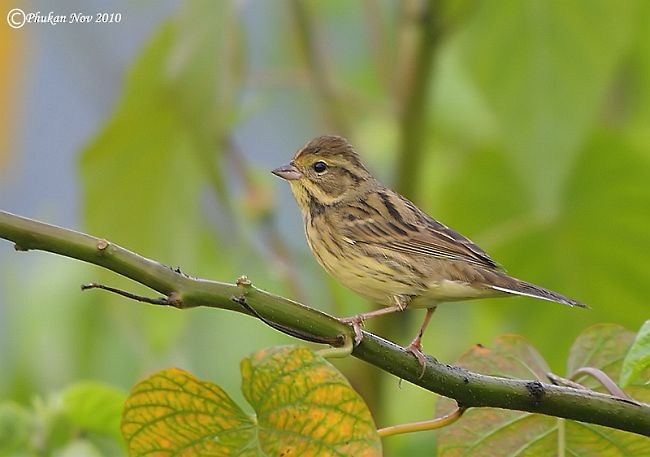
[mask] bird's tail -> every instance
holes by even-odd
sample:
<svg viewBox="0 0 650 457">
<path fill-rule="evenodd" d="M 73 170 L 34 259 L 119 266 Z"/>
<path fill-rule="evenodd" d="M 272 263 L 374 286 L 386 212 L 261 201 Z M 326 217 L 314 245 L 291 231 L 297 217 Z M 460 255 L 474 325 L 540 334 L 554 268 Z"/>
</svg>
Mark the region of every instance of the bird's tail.
<svg viewBox="0 0 650 457">
<path fill-rule="evenodd" d="M 490 285 L 492 289 L 514 295 L 526 296 L 555 302 L 566 305 L 584 308 L 588 308 L 588 306 L 580 302 L 548 289 L 514 278 L 504 275 L 506 280 L 498 285 L 494 284 Z"/>
</svg>

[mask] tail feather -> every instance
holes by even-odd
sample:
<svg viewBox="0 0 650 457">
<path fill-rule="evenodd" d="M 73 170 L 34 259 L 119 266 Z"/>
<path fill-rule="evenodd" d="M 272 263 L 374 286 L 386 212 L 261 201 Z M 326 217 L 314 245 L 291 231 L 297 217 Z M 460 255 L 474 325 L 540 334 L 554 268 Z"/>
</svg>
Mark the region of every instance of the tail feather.
<svg viewBox="0 0 650 457">
<path fill-rule="evenodd" d="M 520 280 L 513 278 L 507 278 L 511 280 L 502 285 L 489 285 L 492 289 L 515 295 L 526 296 L 551 301 L 570 306 L 585 308 L 589 308 L 588 306 L 580 302 L 545 288 Z"/>
</svg>

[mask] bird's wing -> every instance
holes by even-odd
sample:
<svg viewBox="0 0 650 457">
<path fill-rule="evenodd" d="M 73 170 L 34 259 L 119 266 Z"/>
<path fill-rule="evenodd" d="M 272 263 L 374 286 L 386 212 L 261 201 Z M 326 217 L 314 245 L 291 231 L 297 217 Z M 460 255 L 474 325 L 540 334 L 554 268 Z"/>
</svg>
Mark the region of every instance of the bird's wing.
<svg viewBox="0 0 650 457">
<path fill-rule="evenodd" d="M 394 192 L 387 189 L 368 194 L 365 199 L 349 204 L 343 214 L 344 235 L 351 242 L 365 244 L 406 254 L 424 255 L 447 260 L 460 260 L 491 269 L 502 269 L 499 265 L 482 249 L 467 238 L 445 226 L 424 213 L 412 203 Z"/>
</svg>

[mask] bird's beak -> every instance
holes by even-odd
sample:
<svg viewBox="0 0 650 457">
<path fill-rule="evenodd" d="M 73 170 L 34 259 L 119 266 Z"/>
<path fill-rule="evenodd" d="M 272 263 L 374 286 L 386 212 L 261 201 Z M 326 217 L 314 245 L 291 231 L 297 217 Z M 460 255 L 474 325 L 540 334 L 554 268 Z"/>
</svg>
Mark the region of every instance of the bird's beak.
<svg viewBox="0 0 650 457">
<path fill-rule="evenodd" d="M 297 180 L 303 177 L 303 175 L 294 165 L 290 163 L 291 164 L 284 165 L 273 170 L 272 169 L 272 173 L 288 181 Z"/>
</svg>

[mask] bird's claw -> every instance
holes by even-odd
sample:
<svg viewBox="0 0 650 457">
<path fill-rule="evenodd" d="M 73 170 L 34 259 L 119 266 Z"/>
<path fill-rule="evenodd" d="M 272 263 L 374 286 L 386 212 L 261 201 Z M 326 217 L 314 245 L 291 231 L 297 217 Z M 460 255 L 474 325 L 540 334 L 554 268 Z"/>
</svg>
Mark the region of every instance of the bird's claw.
<svg viewBox="0 0 650 457">
<path fill-rule="evenodd" d="M 358 346 L 361 342 L 363 338 L 362 327 L 364 320 L 362 316 L 353 316 L 346 318 L 341 318 L 340 321 L 349 325 L 352 326 L 354 333 L 354 347 Z"/>
<path fill-rule="evenodd" d="M 419 362 L 421 366 L 422 370 L 420 374 L 419 378 L 423 378 L 426 368 L 427 362 L 427 358 L 425 354 L 421 351 L 421 345 L 419 341 L 413 341 L 406 347 L 406 351 L 414 355 Z"/>
</svg>

